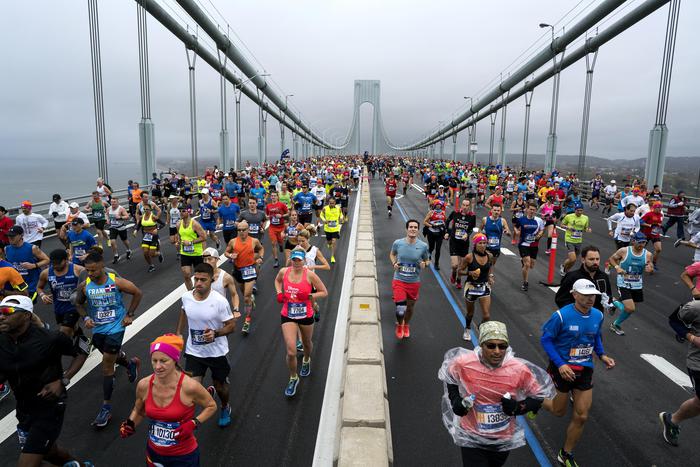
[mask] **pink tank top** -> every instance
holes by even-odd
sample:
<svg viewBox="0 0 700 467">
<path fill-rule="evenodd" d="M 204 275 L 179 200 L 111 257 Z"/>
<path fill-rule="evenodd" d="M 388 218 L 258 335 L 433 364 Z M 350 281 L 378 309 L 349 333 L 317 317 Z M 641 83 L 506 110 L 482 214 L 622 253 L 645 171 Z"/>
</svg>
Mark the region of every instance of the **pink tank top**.
<svg viewBox="0 0 700 467">
<path fill-rule="evenodd" d="M 307 278 L 307 268 L 303 269 L 301 281 L 297 283 L 290 280 L 289 276 L 292 270 L 291 266 L 285 273 L 283 280 L 283 289 L 286 299 L 281 311 L 282 316 L 292 319 L 301 319 L 314 317 L 310 297 L 303 301 L 297 299 L 297 294 L 309 296 L 312 292 L 312 287 Z"/>
</svg>

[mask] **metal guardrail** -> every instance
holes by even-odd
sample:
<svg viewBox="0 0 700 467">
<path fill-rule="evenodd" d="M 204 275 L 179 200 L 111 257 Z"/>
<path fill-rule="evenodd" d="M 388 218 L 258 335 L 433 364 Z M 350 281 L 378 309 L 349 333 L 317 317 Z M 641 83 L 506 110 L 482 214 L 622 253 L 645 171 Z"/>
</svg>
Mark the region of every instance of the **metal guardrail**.
<svg viewBox="0 0 700 467">
<path fill-rule="evenodd" d="M 591 191 L 590 180 L 582 180 L 578 182 L 578 189 L 581 195 L 582 199 L 586 200 L 590 199 Z M 688 201 L 687 208 L 688 214 L 692 213 L 696 209 L 700 209 L 700 198 L 689 196 L 685 196 Z M 677 195 L 675 194 L 668 193 L 662 192 L 663 197 L 661 201 L 665 210 L 666 208 L 667 210 L 670 199 Z"/>
</svg>

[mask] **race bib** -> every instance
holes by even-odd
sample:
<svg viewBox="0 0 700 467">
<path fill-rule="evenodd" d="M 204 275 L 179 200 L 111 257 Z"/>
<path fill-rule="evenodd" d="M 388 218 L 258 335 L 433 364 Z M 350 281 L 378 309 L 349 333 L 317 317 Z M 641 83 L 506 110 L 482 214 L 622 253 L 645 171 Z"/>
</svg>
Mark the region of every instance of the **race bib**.
<svg viewBox="0 0 700 467">
<path fill-rule="evenodd" d="M 256 235 L 258 234 L 260 229 L 260 225 L 251 223 L 249 226 L 249 233 L 252 235 Z"/>
<path fill-rule="evenodd" d="M 296 319 L 302 318 L 306 317 L 307 311 L 307 303 L 293 303 L 289 302 L 287 305 L 287 313 L 289 318 Z"/>
<path fill-rule="evenodd" d="M 108 309 L 102 310 L 98 309 L 95 313 L 93 320 L 95 324 L 99 325 L 110 324 L 116 320 L 116 309 Z"/>
<path fill-rule="evenodd" d="M 662 228 L 659 226 L 655 226 L 657 225 L 653 226 L 651 230 L 651 234 L 655 236 L 660 236 L 663 232 Z"/>
<path fill-rule="evenodd" d="M 287 232 L 288 236 L 292 237 L 296 237 L 298 234 L 298 230 L 295 228 L 289 228 Z"/>
<path fill-rule="evenodd" d="M 418 265 L 414 263 L 399 263 L 399 274 L 403 276 L 410 277 L 415 276 L 417 273 Z"/>
<path fill-rule="evenodd" d="M 257 277 L 257 273 L 254 265 L 250 265 L 252 266 L 247 266 L 243 268 L 240 270 L 242 279 L 245 280 L 254 279 Z"/>
<path fill-rule="evenodd" d="M 308 202 L 304 202 L 302 205 L 302 210 L 307 211 L 311 210 L 311 203 Z"/>
<path fill-rule="evenodd" d="M 153 239 L 153 234 L 149 233 L 144 233 L 143 236 L 143 242 L 151 242 Z"/>
<path fill-rule="evenodd" d="M 487 247 L 492 248 L 498 248 L 500 245 L 500 238 L 498 237 L 488 237 L 487 242 Z"/>
<path fill-rule="evenodd" d="M 271 224 L 274 225 L 279 225 L 280 223 L 280 216 L 277 214 L 276 214 L 272 216 L 271 220 Z"/>
<path fill-rule="evenodd" d="M 620 235 L 622 236 L 629 237 L 633 229 L 631 228 L 626 227 L 622 227 L 620 230 Z"/>
<path fill-rule="evenodd" d="M 569 356 L 573 358 L 582 358 L 587 359 L 587 357 L 591 356 L 593 352 L 593 345 L 586 345 L 584 346 L 575 347 L 570 349 Z"/>
<path fill-rule="evenodd" d="M 231 228 L 236 226 L 235 225 L 236 221 L 233 219 L 226 219 L 225 222 L 225 227 Z"/>
<path fill-rule="evenodd" d="M 102 211 L 93 211 L 92 216 L 95 220 L 100 220 L 104 218 L 104 212 Z"/>
<path fill-rule="evenodd" d="M 524 214 L 522 211 L 516 211 L 515 213 L 515 217 L 518 218 L 522 218 Z"/>
<path fill-rule="evenodd" d="M 183 245 L 182 250 L 185 253 L 194 253 L 194 245 Z"/>
<path fill-rule="evenodd" d="M 483 296 L 486 292 L 486 284 L 476 284 L 470 286 L 467 291 L 467 294 L 471 296 Z"/>
<path fill-rule="evenodd" d="M 465 229 L 457 228 L 455 231 L 455 238 L 458 240 L 467 240 L 468 238 L 468 234 L 466 230 Z"/>
<path fill-rule="evenodd" d="M 70 289 L 59 289 L 56 294 L 59 301 L 70 301 L 70 299 L 72 292 Z"/>
<path fill-rule="evenodd" d="M 329 227 L 333 228 L 337 226 L 337 221 L 328 221 L 328 227 Z"/>
<path fill-rule="evenodd" d="M 477 427 L 480 433 L 497 433 L 507 428 L 511 418 L 502 412 L 502 408 L 500 404 L 476 404 L 474 407 L 476 415 L 476 419 Z"/>
<path fill-rule="evenodd" d="M 180 426 L 180 422 L 171 422 L 151 421 L 149 432 L 149 440 L 155 445 L 161 447 L 166 447 L 176 445 L 177 441 L 174 436 L 175 430 Z"/>
<path fill-rule="evenodd" d="M 626 273 L 623 276 L 624 281 L 631 284 L 636 283 L 641 283 L 642 279 L 642 274 Z"/>
<path fill-rule="evenodd" d="M 531 243 L 535 241 L 536 234 L 526 234 L 525 238 L 525 242 Z"/>
<path fill-rule="evenodd" d="M 205 345 L 211 343 L 206 340 L 204 336 L 205 330 L 190 329 L 191 344 L 196 345 Z"/>
<path fill-rule="evenodd" d="M 74 255 L 77 256 L 82 256 L 86 254 L 86 251 L 84 247 L 77 247 L 79 248 L 74 248 Z"/>
<path fill-rule="evenodd" d="M 575 229 L 571 231 L 571 238 L 574 239 L 578 239 L 576 240 L 582 239 L 583 233 L 583 232 L 584 231 Z"/>
</svg>

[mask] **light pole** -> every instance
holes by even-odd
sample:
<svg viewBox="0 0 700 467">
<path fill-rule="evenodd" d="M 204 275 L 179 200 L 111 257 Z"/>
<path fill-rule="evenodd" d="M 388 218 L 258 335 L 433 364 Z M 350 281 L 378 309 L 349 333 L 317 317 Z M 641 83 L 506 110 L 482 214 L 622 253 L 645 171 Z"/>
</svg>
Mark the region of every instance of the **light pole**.
<svg viewBox="0 0 700 467">
<path fill-rule="evenodd" d="M 234 170 L 238 171 L 242 166 L 241 141 L 241 122 L 240 113 L 241 87 L 255 78 L 259 76 L 265 77 L 270 75 L 266 73 L 261 74 L 257 74 L 246 80 L 234 86 L 234 95 L 236 107 L 235 106 L 236 122 L 236 153 Z"/>
</svg>

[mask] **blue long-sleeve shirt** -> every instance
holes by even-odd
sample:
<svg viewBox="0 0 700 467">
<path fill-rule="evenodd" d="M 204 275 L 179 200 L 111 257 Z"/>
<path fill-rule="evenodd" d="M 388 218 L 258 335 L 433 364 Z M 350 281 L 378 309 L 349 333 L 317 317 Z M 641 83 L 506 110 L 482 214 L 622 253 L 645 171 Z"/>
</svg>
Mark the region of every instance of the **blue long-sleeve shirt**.
<svg viewBox="0 0 700 467">
<path fill-rule="evenodd" d="M 593 307 L 587 315 L 577 311 L 574 304 L 569 304 L 554 312 L 550 318 L 542 327 L 541 344 L 551 360 L 558 368 L 566 364 L 593 367 L 592 357 L 594 352 L 599 357 L 605 355 L 601 337 L 601 330 L 603 322 L 603 312 Z"/>
</svg>

